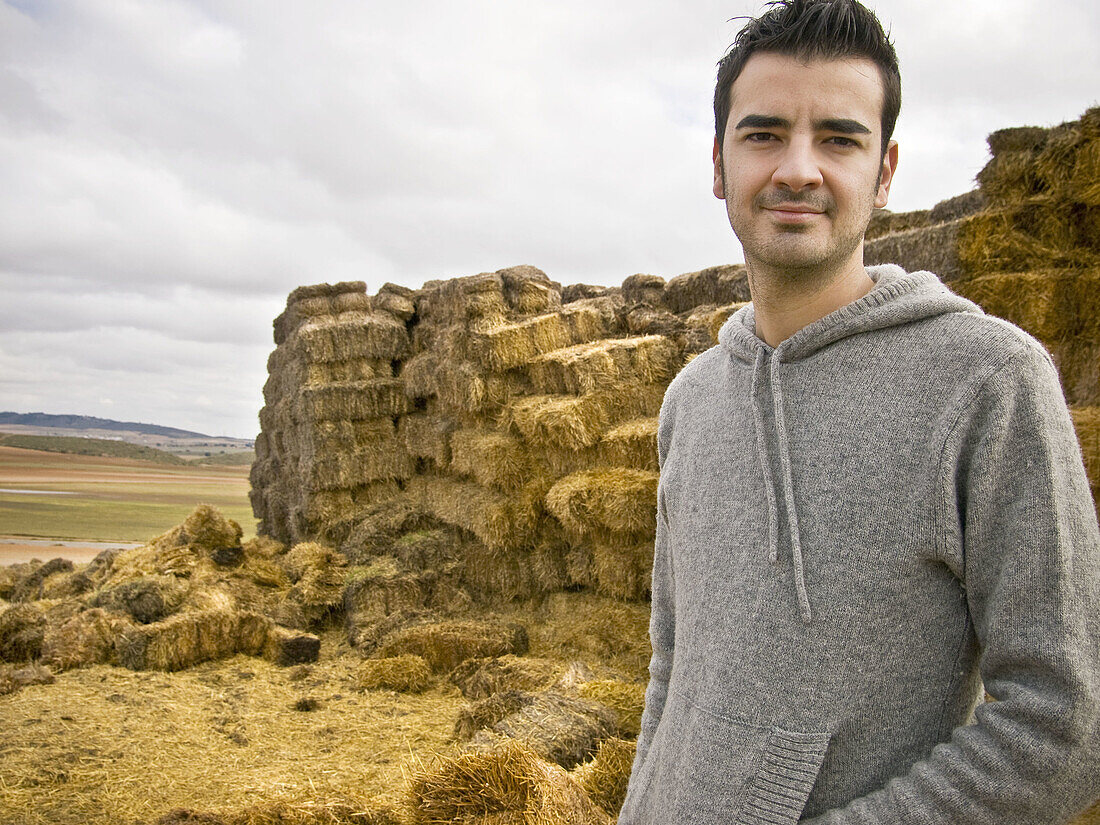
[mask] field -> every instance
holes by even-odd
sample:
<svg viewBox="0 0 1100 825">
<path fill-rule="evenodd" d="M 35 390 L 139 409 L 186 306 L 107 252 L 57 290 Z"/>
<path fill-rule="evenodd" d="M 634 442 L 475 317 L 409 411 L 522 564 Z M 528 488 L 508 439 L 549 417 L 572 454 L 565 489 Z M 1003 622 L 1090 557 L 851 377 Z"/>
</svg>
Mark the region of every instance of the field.
<svg viewBox="0 0 1100 825">
<path fill-rule="evenodd" d="M 248 466 L 200 466 L 155 464 L 134 459 L 64 454 L 0 446 L 0 536 L 101 541 L 145 541 L 181 522 L 198 502 L 212 504 L 241 524 L 246 536 L 255 535 L 255 523 L 248 500 Z"/>
</svg>

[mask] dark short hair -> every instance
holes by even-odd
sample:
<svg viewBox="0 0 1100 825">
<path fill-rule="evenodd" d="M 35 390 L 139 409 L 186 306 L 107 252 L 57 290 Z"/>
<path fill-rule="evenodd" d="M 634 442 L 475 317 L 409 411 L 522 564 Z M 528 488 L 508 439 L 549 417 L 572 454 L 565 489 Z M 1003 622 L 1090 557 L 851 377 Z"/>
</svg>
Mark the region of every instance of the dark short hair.
<svg viewBox="0 0 1100 825">
<path fill-rule="evenodd" d="M 901 103 L 901 83 L 897 57 L 893 44 L 874 13 L 855 0 L 770 0 L 768 10 L 758 18 L 751 19 L 740 31 L 730 49 L 719 63 L 714 101 L 715 133 L 721 148 L 730 111 L 730 89 L 751 56 L 757 52 L 776 53 L 805 60 L 824 59 L 867 58 L 878 66 L 884 93 L 881 121 L 882 133 L 882 151 L 884 156 L 894 130 Z"/>
</svg>

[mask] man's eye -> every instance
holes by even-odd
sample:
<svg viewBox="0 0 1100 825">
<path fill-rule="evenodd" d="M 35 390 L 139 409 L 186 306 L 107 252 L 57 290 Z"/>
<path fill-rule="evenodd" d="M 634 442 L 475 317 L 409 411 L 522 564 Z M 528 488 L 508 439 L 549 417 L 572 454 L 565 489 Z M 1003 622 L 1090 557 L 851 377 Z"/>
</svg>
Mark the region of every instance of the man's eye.
<svg viewBox="0 0 1100 825">
<path fill-rule="evenodd" d="M 835 136 L 828 138 L 827 142 L 831 142 L 835 145 L 843 146 L 847 147 L 852 146 L 856 146 L 859 144 L 854 140 L 847 137 Z"/>
<path fill-rule="evenodd" d="M 765 142 L 772 139 L 774 136 L 770 133 L 751 133 L 746 136 L 746 140 L 750 142 Z"/>
</svg>

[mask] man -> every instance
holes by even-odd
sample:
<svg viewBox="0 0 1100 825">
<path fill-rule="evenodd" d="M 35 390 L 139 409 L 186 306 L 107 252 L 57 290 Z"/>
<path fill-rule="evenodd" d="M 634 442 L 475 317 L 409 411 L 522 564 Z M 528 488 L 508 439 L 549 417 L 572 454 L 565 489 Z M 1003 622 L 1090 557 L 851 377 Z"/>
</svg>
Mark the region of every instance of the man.
<svg viewBox="0 0 1100 825">
<path fill-rule="evenodd" d="M 1098 586 L 1100 536 L 1077 443 L 1051 359 L 1031 337 L 953 294 L 931 273 L 863 265 L 863 236 L 873 208 L 885 206 L 899 152 L 890 136 L 901 101 L 895 51 L 874 16 L 854 0 L 779 0 L 744 28 L 720 67 L 715 99 L 714 187 L 743 246 L 752 302 L 725 323 L 717 346 L 695 358 L 672 383 L 664 400 L 658 437 L 661 466 L 652 596 L 650 681 L 633 770 L 619 823 L 878 825 L 1065 822 L 1098 796 Z M 984 686 L 994 700 L 976 706 Z"/>
</svg>

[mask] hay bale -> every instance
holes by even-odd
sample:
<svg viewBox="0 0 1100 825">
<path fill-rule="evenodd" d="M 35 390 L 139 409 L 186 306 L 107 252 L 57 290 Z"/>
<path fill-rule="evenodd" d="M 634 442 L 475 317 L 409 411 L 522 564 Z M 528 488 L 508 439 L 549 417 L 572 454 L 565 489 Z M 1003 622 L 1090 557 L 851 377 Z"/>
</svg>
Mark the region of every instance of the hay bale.
<svg viewBox="0 0 1100 825">
<path fill-rule="evenodd" d="M 133 623 L 123 617 L 111 614 L 100 608 L 92 608 L 78 614 L 62 624 L 50 626 L 45 633 L 41 651 L 41 661 L 58 670 L 67 670 L 93 664 L 108 663 L 117 664 L 115 642 L 120 635 L 133 627 Z"/>
<path fill-rule="evenodd" d="M 868 265 L 887 263 L 896 263 L 908 271 L 923 270 L 934 272 L 945 282 L 950 283 L 963 276 L 964 270 L 956 251 L 957 239 L 961 227 L 969 218 L 895 233 L 866 242 L 864 249 L 864 262 Z"/>
<path fill-rule="evenodd" d="M 345 312 L 338 316 L 312 318 L 297 328 L 289 344 L 306 362 L 313 363 L 359 360 L 394 360 L 406 357 L 409 350 L 409 339 L 404 323 L 386 313 Z"/>
<path fill-rule="evenodd" d="M 199 504 L 181 525 L 182 533 L 181 540 L 187 543 L 191 548 L 207 555 L 211 554 L 220 549 L 240 547 L 243 530 L 235 521 L 225 518 L 217 508 L 206 504 Z"/>
<path fill-rule="evenodd" d="M 622 282 L 621 289 L 623 298 L 626 303 L 643 303 L 655 306 L 661 304 L 666 283 L 663 277 L 645 274 L 635 274 L 627 278 Z"/>
<path fill-rule="evenodd" d="M 0 660 L 11 662 L 21 662 L 39 658 L 47 625 L 46 616 L 38 605 L 31 603 L 16 603 L 0 609 Z"/>
<path fill-rule="evenodd" d="M 490 729 L 499 722 L 533 702 L 535 697 L 534 693 L 518 690 L 507 690 L 492 694 L 461 709 L 458 714 L 452 736 L 455 741 L 467 741 L 480 731 Z"/>
<path fill-rule="evenodd" d="M 507 433 L 478 428 L 457 430 L 451 434 L 451 472 L 472 477 L 481 486 L 506 491 L 519 487 L 530 474 L 525 452 L 520 441 Z"/>
<path fill-rule="evenodd" d="M 32 663 L 23 667 L 16 667 L 12 665 L 0 665 L 0 696 L 14 693 L 26 686 L 42 684 L 51 684 L 55 683 L 55 678 L 49 669 L 38 663 Z"/>
<path fill-rule="evenodd" d="M 12 592 L 19 577 L 13 569 L 9 567 L 0 567 L 0 600 L 10 601 Z"/>
<path fill-rule="evenodd" d="M 743 265 L 712 267 L 695 272 L 678 275 L 667 282 L 664 292 L 664 305 L 674 313 L 680 314 L 685 313 L 700 305 L 722 305 L 751 300 L 746 273 Z"/>
<path fill-rule="evenodd" d="M 330 451 L 308 464 L 303 480 L 310 491 L 339 490 L 379 481 L 404 480 L 413 474 L 413 462 L 395 436 L 389 443 L 390 450 L 373 447 L 365 449 L 348 449 L 347 442 L 342 449 Z"/>
<path fill-rule="evenodd" d="M 534 389 L 542 394 L 583 394 L 596 391 L 612 383 L 617 384 L 629 380 L 647 383 L 667 383 L 679 366 L 679 353 L 674 343 L 661 335 L 649 335 L 640 338 L 608 339 L 576 345 L 542 355 L 532 361 L 526 368 Z"/>
<path fill-rule="evenodd" d="M 477 275 L 451 279 L 444 281 L 429 281 L 423 284 L 417 304 L 417 311 L 421 325 L 434 325 L 471 324 L 501 322 L 507 316 L 508 306 L 504 298 L 503 278 L 498 273 L 482 273 Z"/>
<path fill-rule="evenodd" d="M 285 667 L 318 661 L 320 648 L 320 638 L 312 634 L 299 632 L 273 623 L 268 629 L 267 636 L 260 654 L 267 660 L 279 666 Z"/>
<path fill-rule="evenodd" d="M 565 286 L 562 292 L 562 303 L 567 304 L 576 301 L 604 296 L 608 294 L 611 288 L 597 285 L 579 284 Z"/>
<path fill-rule="evenodd" d="M 871 240 L 892 233 L 926 226 L 933 222 L 930 210 L 918 210 L 900 213 L 896 213 L 884 208 L 876 208 L 872 214 L 865 235 L 865 240 Z"/>
<path fill-rule="evenodd" d="M 664 385 L 628 382 L 580 396 L 556 395 L 536 395 L 518 399 L 509 405 L 505 420 L 519 432 L 532 447 L 549 451 L 574 451 L 594 446 L 608 429 L 621 422 L 639 417 L 657 416 L 664 393 Z"/>
<path fill-rule="evenodd" d="M 930 211 L 931 223 L 942 223 L 956 220 L 979 212 L 986 208 L 987 200 L 979 188 L 944 200 L 936 204 Z"/>
<path fill-rule="evenodd" d="M 539 355 L 577 343 L 571 336 L 570 331 L 561 314 L 546 314 L 515 323 L 506 323 L 471 333 L 469 342 L 471 360 L 487 365 L 490 370 L 499 372 L 523 365 Z"/>
<path fill-rule="evenodd" d="M 527 315 L 553 312 L 561 308 L 561 286 L 550 280 L 546 274 L 535 267 L 527 265 L 521 265 L 499 270 L 496 274 L 501 277 L 504 298 L 511 311 L 523 315 Z"/>
<path fill-rule="evenodd" d="M 450 436 L 457 425 L 450 417 L 418 412 L 400 417 L 398 424 L 398 437 L 409 455 L 413 458 L 421 458 L 430 460 L 440 469 L 446 468 L 450 461 Z"/>
<path fill-rule="evenodd" d="M 219 609 L 178 614 L 162 621 L 127 629 L 117 638 L 116 649 L 119 665 L 135 670 L 177 671 L 206 661 L 222 659 L 241 653 L 257 655 L 263 651 L 268 640 L 270 620 L 256 614 Z"/>
<path fill-rule="evenodd" d="M 484 699 L 494 694 L 510 691 L 530 692 L 545 689 L 551 686 L 564 670 L 564 666 L 558 661 L 542 658 L 525 657 L 510 654 L 503 656 L 466 659 L 449 674 L 449 681 L 460 689 L 464 697 L 471 700 Z"/>
<path fill-rule="evenodd" d="M 10 601 L 15 602 L 24 602 L 35 601 L 43 598 L 43 583 L 50 577 L 59 573 L 71 573 L 75 567 L 71 561 L 61 558 L 55 558 L 36 567 L 25 575 L 16 580 L 11 590 Z"/>
<path fill-rule="evenodd" d="M 540 589 L 538 579 L 528 557 L 526 547 L 519 547 L 506 551 L 488 546 L 480 542 L 472 542 L 466 547 L 461 570 L 461 579 L 464 589 L 481 602 L 505 603 L 534 596 Z M 539 531 L 537 527 L 532 532 L 532 539 Z"/>
<path fill-rule="evenodd" d="M 649 611 L 648 605 L 625 602 L 596 594 L 581 592 L 549 593 L 544 606 L 545 616 L 541 624 L 540 637 L 542 644 L 556 655 L 565 658 L 597 659 L 612 664 L 634 678 L 646 679 L 651 653 L 648 633 Z"/>
<path fill-rule="evenodd" d="M 617 720 L 617 734 L 625 738 L 636 738 L 640 731 L 641 718 L 644 710 L 646 684 L 626 682 L 618 679 L 594 679 L 580 683 L 577 689 L 580 696 L 603 705 L 614 712 Z"/>
<path fill-rule="evenodd" d="M 1065 342 L 1044 342 L 1058 369 L 1067 401 L 1072 406 L 1093 406 L 1100 405 L 1100 344 L 1081 343 L 1073 341 Z"/>
<path fill-rule="evenodd" d="M 340 547 L 340 551 L 350 563 L 357 565 L 370 564 L 375 557 L 383 555 L 397 555 L 395 543 L 405 535 L 437 530 L 440 526 L 439 522 L 404 497 L 397 500 L 366 509 L 358 516 L 356 524 Z M 406 563 L 406 567 L 420 568 L 426 565 Z M 409 540 L 407 544 L 415 544 L 415 538 Z"/>
<path fill-rule="evenodd" d="M 1043 341 L 1100 342 L 1100 267 L 1086 270 L 1050 270 L 1015 273 L 998 273 L 970 279 L 958 285 L 958 293 L 981 305 L 986 312 L 1009 320 Z"/>
<path fill-rule="evenodd" d="M 409 412 L 410 405 L 405 393 L 404 383 L 400 380 L 380 378 L 368 381 L 357 381 L 302 388 L 300 402 L 303 417 L 315 421 L 357 420 L 397 416 Z"/>
<path fill-rule="evenodd" d="M 533 695 L 522 706 L 492 724 L 489 729 L 493 734 L 505 736 L 520 742 L 543 758 L 568 770 L 592 756 L 599 741 L 611 735 L 615 728 L 615 714 L 601 704 L 547 690 Z M 493 740 L 475 733 L 474 742 Z M 491 697 L 484 702 L 492 703 L 496 697 Z"/>
<path fill-rule="evenodd" d="M 463 661 L 473 657 L 500 656 L 508 653 L 525 654 L 529 644 L 526 630 L 522 625 L 494 620 L 456 620 L 421 623 L 395 630 L 383 639 L 377 650 L 378 658 L 409 654 L 421 656 L 427 661 L 434 672 L 450 671 Z"/>
<path fill-rule="evenodd" d="M 998 272 L 1015 272 L 1097 265 L 1097 256 L 1079 247 L 1077 223 L 1070 206 L 1047 199 L 1033 199 L 1018 206 L 982 212 L 961 222 L 957 240 L 957 254 L 960 265 L 966 273 L 976 275 Z"/>
<path fill-rule="evenodd" d="M 1075 159 L 1073 171 L 1068 186 L 1067 196 L 1077 203 L 1093 206 L 1100 206 L 1100 137 L 1093 137 L 1087 140 L 1080 146 Z"/>
<path fill-rule="evenodd" d="M 1098 496 L 1100 492 L 1100 406 L 1074 408 L 1070 410 L 1090 484 L 1094 500 L 1100 500 Z"/>
<path fill-rule="evenodd" d="M 747 304 L 744 303 L 737 303 L 719 307 L 715 307 L 708 305 L 696 308 L 687 318 L 685 323 L 689 330 L 698 331 L 703 346 L 697 346 L 689 347 L 689 351 L 702 351 L 718 343 L 718 332 L 732 314 Z M 681 366 L 678 362 L 677 367 Z"/>
<path fill-rule="evenodd" d="M 600 741 L 594 757 L 572 771 L 571 775 L 584 790 L 588 797 L 610 815 L 616 816 L 623 805 L 636 753 L 636 742 L 613 737 Z"/>
<path fill-rule="evenodd" d="M 977 174 L 976 179 L 983 194 L 989 203 L 999 206 L 1011 205 L 1045 193 L 1047 189 L 1040 179 L 1036 165 L 1037 152 L 1029 150 L 1017 150 L 1015 151 L 1004 151 L 992 158 Z"/>
<path fill-rule="evenodd" d="M 610 819 L 588 797 L 564 770 L 543 760 L 519 743 L 505 741 L 495 747 L 473 750 L 451 757 L 439 758 L 427 765 L 420 766 L 411 777 L 408 786 L 408 809 L 411 825 L 444 825 L 455 822 L 509 823 L 522 822 L 526 825 L 610 825 Z"/>
<path fill-rule="evenodd" d="M 598 445 L 598 457 L 602 465 L 612 467 L 625 467 L 654 472 L 658 472 L 657 430 L 659 418 L 651 417 L 633 419 L 610 429 L 603 436 Z"/>
<path fill-rule="evenodd" d="M 992 155 L 996 156 L 1009 152 L 1026 152 L 1035 153 L 1042 148 L 1048 137 L 1050 130 L 1046 128 L 1033 126 L 1022 126 L 999 129 L 987 136 L 987 143 Z"/>
<path fill-rule="evenodd" d="M 556 482 L 546 495 L 546 507 L 568 531 L 579 537 L 592 534 L 595 528 L 603 528 L 612 532 L 647 533 L 655 530 L 658 474 L 651 471 L 622 468 L 584 471 L 570 475 Z"/>
<path fill-rule="evenodd" d="M 89 601 L 90 606 L 128 615 L 137 622 L 144 624 L 159 621 L 178 611 L 187 595 L 188 588 L 172 575 L 150 575 L 117 585 L 103 588 Z"/>
<path fill-rule="evenodd" d="M 591 543 L 592 573 L 597 591 L 621 600 L 634 601 L 645 601 L 649 598 L 652 576 L 653 538 L 638 539 L 630 535 L 625 536 L 613 535 L 594 538 Z"/>
<path fill-rule="evenodd" d="M 432 684 L 432 673 L 428 664 L 421 656 L 405 655 L 364 660 L 357 669 L 355 676 L 358 686 L 366 690 L 377 690 L 381 689 L 412 693 L 421 693 Z"/>
<path fill-rule="evenodd" d="M 537 496 L 542 487 L 536 487 L 529 496 L 525 487 L 518 492 L 510 495 L 472 483 L 437 476 L 419 475 L 409 480 L 406 491 L 411 501 L 443 523 L 458 527 L 473 534 L 489 549 L 501 551 L 512 551 L 527 545 L 531 540 L 537 525 L 540 505 Z"/>
</svg>

